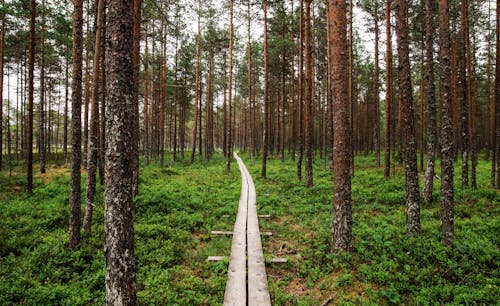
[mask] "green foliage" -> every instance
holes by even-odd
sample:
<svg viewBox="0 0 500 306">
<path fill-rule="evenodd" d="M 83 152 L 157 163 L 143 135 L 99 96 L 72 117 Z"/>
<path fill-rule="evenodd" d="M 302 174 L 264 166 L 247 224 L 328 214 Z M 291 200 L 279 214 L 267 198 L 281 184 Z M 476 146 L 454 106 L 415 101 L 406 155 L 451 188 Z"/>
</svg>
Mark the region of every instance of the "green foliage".
<svg viewBox="0 0 500 306">
<path fill-rule="evenodd" d="M 352 189 L 353 205 L 353 252 L 333 255 L 330 251 L 333 189 L 332 174 L 323 169 L 323 161 L 317 159 L 314 170 L 315 185 L 309 189 L 296 180 L 296 163 L 268 160 L 268 179 L 260 178 L 260 164 L 251 167 L 247 155 L 243 155 L 256 184 L 259 214 L 270 214 L 272 218 L 259 220 L 261 230 L 274 232 L 272 237 L 262 237 L 265 258 L 286 257 L 290 260 L 285 264 L 268 264 L 269 287 L 274 305 L 317 305 L 332 297 L 332 304 L 350 305 L 449 304 L 495 304 L 500 293 L 499 208 L 500 199 L 498 191 L 485 187 L 475 190 L 462 187 L 456 178 L 456 241 L 451 249 L 440 243 L 439 180 L 435 187 L 435 202 L 422 208 L 422 236 L 410 239 L 405 234 L 405 198 L 403 169 L 396 167 L 396 176 L 384 180 L 382 169 L 373 167 L 373 156 L 357 157 Z M 222 303 L 226 280 L 228 260 L 210 264 L 206 259 L 209 255 L 230 255 L 230 238 L 210 235 L 210 230 L 232 230 L 240 189 L 240 175 L 236 166 L 226 175 L 222 156 L 216 154 L 211 162 L 198 161 L 191 165 L 184 161 L 177 161 L 173 168 L 160 168 L 158 164 L 142 165 L 140 181 L 140 192 L 135 201 L 135 231 L 138 298 L 140 304 L 212 305 Z M 65 165 L 54 165 L 53 175 L 35 178 L 36 188 L 32 195 L 25 194 L 21 165 L 15 165 L 13 177 L 4 172 L 0 174 L 0 278 L 0 304 L 19 304 L 38 305 L 59 304 L 86 305 L 103 303 L 105 266 L 103 250 L 103 188 L 99 184 L 92 237 L 86 238 L 78 252 L 67 248 L 67 227 L 69 215 L 69 173 Z M 488 186 L 489 164 L 481 161 L 478 168 L 478 186 Z"/>
</svg>

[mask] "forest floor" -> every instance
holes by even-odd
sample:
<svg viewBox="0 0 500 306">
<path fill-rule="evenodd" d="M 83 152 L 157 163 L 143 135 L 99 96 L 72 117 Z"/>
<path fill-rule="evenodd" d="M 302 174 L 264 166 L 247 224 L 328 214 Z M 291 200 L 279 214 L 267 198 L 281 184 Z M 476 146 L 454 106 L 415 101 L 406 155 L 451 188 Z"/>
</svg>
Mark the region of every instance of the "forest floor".
<svg viewBox="0 0 500 306">
<path fill-rule="evenodd" d="M 258 214 L 271 214 L 270 218 L 260 219 L 260 230 L 273 232 L 272 236 L 263 238 L 264 253 L 267 261 L 274 257 L 286 257 L 289 261 L 285 264 L 268 263 L 267 270 L 272 305 L 319 305 L 327 301 L 333 304 L 496 304 L 500 295 L 500 193 L 489 187 L 490 162 L 480 161 L 478 169 L 478 191 L 462 187 L 459 182 L 459 164 L 455 169 L 456 217 L 456 240 L 452 248 L 444 247 L 439 239 L 439 179 L 435 183 L 433 204 L 422 206 L 421 216 L 423 233 L 417 238 L 407 238 L 405 233 L 404 184 L 404 169 L 397 166 L 395 176 L 384 180 L 383 169 L 374 167 L 373 156 L 357 157 L 352 187 L 353 196 L 353 250 L 351 254 L 331 255 L 330 250 L 333 190 L 332 174 L 323 169 L 323 161 L 318 158 L 314 168 L 314 187 L 306 188 L 296 180 L 296 164 L 292 161 L 268 160 L 268 179 L 260 179 L 260 160 L 251 166 L 248 155 L 242 154 L 243 159 L 256 184 Z M 176 162 L 173 168 L 160 168 L 155 162 L 141 168 L 140 192 L 136 199 L 135 228 L 138 299 L 141 305 L 217 305 L 222 303 L 227 274 L 227 260 L 215 263 L 205 260 L 212 255 L 230 255 L 231 237 L 209 235 L 212 230 L 232 231 L 240 190 L 240 174 L 235 161 L 229 174 L 225 173 L 223 157 L 217 154 L 211 162 Z M 75 305 L 102 304 L 104 299 L 103 211 L 102 196 L 103 187 L 99 185 L 92 237 L 86 238 L 78 252 L 67 249 L 69 209 L 69 164 L 54 162 L 47 168 L 48 174 L 35 176 L 36 189 L 31 196 L 24 192 L 24 173 L 21 162 L 13 168 L 12 176 L 5 170 L 0 173 L 0 304 L 46 305 L 50 304 Z"/>
</svg>

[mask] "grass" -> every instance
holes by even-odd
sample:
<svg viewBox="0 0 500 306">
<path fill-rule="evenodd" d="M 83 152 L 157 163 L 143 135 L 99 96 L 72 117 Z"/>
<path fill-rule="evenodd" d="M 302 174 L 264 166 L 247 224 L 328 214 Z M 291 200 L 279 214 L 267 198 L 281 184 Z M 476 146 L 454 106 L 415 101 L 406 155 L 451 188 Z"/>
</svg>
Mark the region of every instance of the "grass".
<svg viewBox="0 0 500 306">
<path fill-rule="evenodd" d="M 416 238 L 407 238 L 405 233 L 404 188 L 403 168 L 396 167 L 396 176 L 384 180 L 382 168 L 373 167 L 373 157 L 357 157 L 352 189 L 354 250 L 349 254 L 332 255 L 330 251 L 333 187 L 332 174 L 323 170 L 323 162 L 318 159 L 314 168 L 314 187 L 306 188 L 295 179 L 296 164 L 291 161 L 268 160 L 268 179 L 260 179 L 260 162 L 251 167 L 248 155 L 242 154 L 256 184 L 259 214 L 270 214 L 272 218 L 259 220 L 261 231 L 271 231 L 273 236 L 263 238 L 264 254 L 268 260 L 273 257 L 288 257 L 287 264 L 267 264 L 269 287 L 274 305 L 318 305 L 328 300 L 335 304 L 496 304 L 500 291 L 500 251 L 499 192 L 489 188 L 489 163 L 481 160 L 478 170 L 478 190 L 460 187 L 457 166 L 455 187 L 456 197 L 456 240 L 452 249 L 443 246 L 439 239 L 439 180 L 435 184 L 433 204 L 422 206 L 422 235 Z M 198 161 L 191 165 L 180 160 L 172 167 L 161 168 L 155 163 L 141 167 L 140 192 L 136 199 L 135 230 L 138 297 L 141 305 L 216 305 L 222 303 L 227 273 L 227 261 L 210 263 L 205 260 L 209 255 L 229 255 L 231 241 L 228 237 L 210 235 L 210 230 L 231 230 L 234 223 L 240 189 L 240 175 L 234 162 L 231 173 L 225 174 L 223 158 L 217 154 L 211 162 Z M 69 209 L 69 172 L 67 164 L 51 163 L 47 175 L 35 175 L 36 189 L 32 195 L 25 194 L 22 164 L 15 165 L 11 176 L 4 170 L 0 176 L 0 304 L 48 305 L 52 304 L 75 305 L 102 304 L 104 299 L 103 215 L 102 188 L 99 184 L 92 237 L 85 239 L 79 251 L 71 251 L 67 248 Z"/>
</svg>

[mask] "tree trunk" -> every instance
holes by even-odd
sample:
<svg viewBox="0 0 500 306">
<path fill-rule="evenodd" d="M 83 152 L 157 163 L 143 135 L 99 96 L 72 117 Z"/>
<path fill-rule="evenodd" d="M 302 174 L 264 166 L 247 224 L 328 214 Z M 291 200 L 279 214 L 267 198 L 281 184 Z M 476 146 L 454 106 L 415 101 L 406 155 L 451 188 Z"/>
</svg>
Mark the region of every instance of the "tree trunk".
<svg viewBox="0 0 500 306">
<path fill-rule="evenodd" d="M 351 195 L 351 180 L 350 175 L 351 165 L 351 142 L 349 113 L 348 86 L 348 79 L 345 78 L 348 72 L 347 44 L 346 29 L 347 25 L 346 14 L 346 5 L 345 0 L 330 0 L 328 12 L 328 25 L 331 34 L 329 43 L 332 47 L 332 67 L 331 76 L 334 93 L 333 96 L 335 145 L 334 156 L 334 196 L 332 250 L 336 253 L 344 251 L 350 251 L 352 247 L 352 218 Z"/>
<path fill-rule="evenodd" d="M 375 147 L 375 162 L 377 167 L 380 167 L 380 146 L 381 148 L 380 139 L 380 113 L 379 84 L 379 21 L 378 19 L 379 17 L 378 0 L 374 1 L 375 8 L 374 23 L 375 38 L 375 42 L 374 69 L 374 98 L 375 114 L 374 112 L 375 120 L 375 127 L 374 125 L 375 133 L 374 137 Z"/>
<path fill-rule="evenodd" d="M 45 134 L 46 136 L 45 123 L 45 100 L 45 51 L 45 41 L 44 37 L 45 29 L 45 0 L 42 0 L 42 6 L 41 10 L 42 18 L 41 22 L 40 43 L 40 99 L 38 111 L 39 113 L 39 129 L 38 131 L 40 167 L 40 172 L 45 174 L 46 170 L 46 141 Z"/>
<path fill-rule="evenodd" d="M 477 152 L 476 148 L 477 144 L 476 123 L 476 114 L 477 108 L 473 82 L 475 77 L 472 65 L 473 59 L 473 51 L 471 50 L 470 35 L 469 6 L 469 0 L 464 0 L 462 3 L 462 7 L 464 31 L 464 37 L 466 53 L 467 86 L 467 91 L 468 103 L 470 108 L 469 113 L 469 138 L 471 161 L 471 186 L 473 189 L 477 189 L 476 177 L 477 159 Z"/>
<path fill-rule="evenodd" d="M 160 166 L 163 167 L 164 165 L 165 137 L 165 115 L 166 85 L 167 69 L 166 65 L 167 41 L 167 26 L 168 22 L 165 20 L 166 16 L 163 16 L 161 30 L 161 47 L 162 49 L 160 67 L 160 102 L 159 125 L 159 152 Z"/>
<path fill-rule="evenodd" d="M 34 66 L 36 47 L 36 35 L 35 31 L 36 13 L 36 5 L 35 0 L 31 0 L 30 11 L 30 36 L 28 72 L 28 110 L 27 126 L 26 149 L 27 177 L 27 186 L 26 184 L 27 191 L 31 193 L 33 189 L 33 119 L 33 111 L 34 89 Z"/>
<path fill-rule="evenodd" d="M 440 47 L 439 56 L 440 95 L 441 109 L 441 210 L 441 238 L 445 244 L 451 246 L 454 236 L 454 200 L 453 177 L 453 130 L 452 119 L 451 80 L 450 44 L 448 0 L 439 0 L 439 43 Z"/>
<path fill-rule="evenodd" d="M 304 16 L 303 0 L 300 0 L 299 15 L 299 55 L 298 90 L 298 128 L 297 132 L 298 144 L 298 150 L 297 173 L 297 179 L 300 181 L 302 178 L 302 166 L 304 146 L 304 130 L 303 121 L 304 111 L 303 107 L 304 95 L 304 76 L 303 72 L 304 60 L 304 21 L 303 14 Z"/>
<path fill-rule="evenodd" d="M 93 210 L 96 190 L 96 176 L 97 172 L 99 148 L 100 148 L 99 139 L 99 65 L 101 54 L 101 39 L 104 11 L 104 0 L 98 0 L 96 31 L 94 43 L 94 52 L 92 80 L 93 90 L 92 89 L 90 128 L 89 133 L 87 160 L 86 193 L 86 202 L 83 226 L 84 233 L 87 237 L 91 235 L 91 230 Z"/>
<path fill-rule="evenodd" d="M 468 83 L 466 71 L 466 33 L 465 29 L 467 25 L 466 16 L 466 1 L 462 1 L 461 10 L 461 32 L 460 51 L 458 63 L 460 87 L 459 88 L 461 94 L 459 95 L 462 101 L 461 124 L 461 135 L 462 143 L 461 147 L 462 159 L 462 186 L 468 186 L 469 180 L 468 176 L 469 176 L 468 162 L 469 156 L 469 115 L 468 108 L 469 110 L 468 95 Z"/>
<path fill-rule="evenodd" d="M 435 160 L 437 148 L 437 118 L 436 109 L 435 86 L 434 69 L 433 46 L 433 34 L 434 30 L 433 25 L 432 0 L 425 0 L 426 36 L 426 40 L 425 44 L 426 50 L 426 73 L 425 77 L 426 81 L 426 95 L 428 119 L 427 161 L 425 173 L 425 179 L 423 193 L 424 202 L 428 203 L 432 202 L 433 183 L 435 172 Z M 449 61 L 449 54 L 446 55 Z"/>
<path fill-rule="evenodd" d="M 72 149 L 71 168 L 71 191 L 70 204 L 71 208 L 69 226 L 69 234 L 70 238 L 69 243 L 70 248 L 75 249 L 79 247 L 80 243 L 81 209 L 81 165 L 82 161 L 81 156 L 81 134 L 82 130 L 81 117 L 82 93 L 82 67 L 83 45 L 83 0 L 74 0 L 73 27 L 72 68 L 72 112 L 71 129 L 72 133 L 71 144 Z"/>
<path fill-rule="evenodd" d="M 66 58 L 65 63 L 66 63 L 65 68 L 65 98 L 64 117 L 64 121 L 63 142 L 63 150 L 65 164 L 67 162 L 68 152 L 67 148 L 68 140 L 68 116 L 69 88 L 69 60 L 70 59 Z"/>
<path fill-rule="evenodd" d="M 310 187 L 313 186 L 313 140 L 314 134 L 313 109 L 313 68 L 311 37 L 311 14 L 310 12 L 311 0 L 305 0 L 305 58 L 306 65 L 305 74 L 305 117 L 306 133 L 305 137 L 306 169 L 306 187 Z"/>
<path fill-rule="evenodd" d="M 250 1 L 248 1 L 247 6 L 247 13 L 248 17 L 247 24 L 248 39 L 247 43 L 248 61 L 248 97 L 250 112 L 250 156 L 251 164 L 253 167 L 255 160 L 255 136 L 256 132 L 255 129 L 255 125 L 253 113 L 256 110 L 253 108 L 252 101 L 252 55 L 251 32 L 251 20 Z"/>
<path fill-rule="evenodd" d="M 109 0 L 108 21 L 109 40 L 108 77 L 111 85 L 108 89 L 107 113 L 114 115 L 106 117 L 107 123 L 106 170 L 105 215 L 106 296 L 105 301 L 106 305 L 136 305 L 136 275 L 134 245 L 133 196 L 134 180 L 133 175 L 135 170 L 129 165 L 135 165 L 137 157 L 136 152 L 138 143 L 137 130 L 134 122 L 137 115 L 136 89 L 134 84 L 133 35 L 133 2 L 124 0 Z"/>
<path fill-rule="evenodd" d="M 230 118 L 232 113 L 232 83 L 233 79 L 232 75 L 233 71 L 233 0 L 230 0 L 229 27 L 229 63 L 228 70 L 229 68 L 228 79 L 228 110 Z M 231 152 L 232 146 L 232 130 L 231 119 L 229 122 L 229 126 L 227 130 L 228 134 L 227 138 L 226 159 L 226 172 L 230 171 Z"/>
<path fill-rule="evenodd" d="M 134 19 L 133 26 L 133 54 L 135 98 L 136 103 L 134 106 L 134 115 L 133 122 L 136 133 L 132 134 L 138 138 L 133 141 L 138 145 L 134 147 L 135 151 L 133 152 L 134 156 L 133 173 L 133 196 L 137 195 L 139 192 L 139 145 L 140 141 L 139 104 L 139 93 L 140 71 L 140 50 L 141 34 L 142 0 L 134 0 L 133 9 L 133 15 Z"/>
<path fill-rule="evenodd" d="M 496 184 L 496 188 L 500 190 L 500 0 L 496 0 L 496 53 L 495 88 L 495 118 L 496 141 L 495 140 L 496 147 L 496 158 L 497 168 L 496 175 L 497 173 Z"/>
<path fill-rule="evenodd" d="M 264 34 L 264 93 L 264 120 L 263 143 L 262 165 L 261 172 L 261 176 L 266 179 L 267 169 L 266 169 L 269 141 L 270 130 L 269 119 L 269 86 L 268 67 L 269 61 L 268 56 L 267 17 L 267 0 L 264 0 L 263 6 L 264 14 L 264 24 L 263 28 Z"/>
<path fill-rule="evenodd" d="M 406 219 L 407 235 L 412 236 L 420 233 L 420 213 L 419 194 L 417 164 L 416 149 L 416 143 L 413 99 L 412 94 L 411 75 L 409 53 L 408 13 L 407 2 L 404 0 L 395 0 L 396 10 L 396 30 L 398 47 L 400 100 L 402 117 L 405 153 L 406 198 Z"/>
<path fill-rule="evenodd" d="M 391 143 L 392 139 L 391 130 L 392 111 L 391 107 L 392 84 L 391 80 L 392 74 L 392 46 L 391 39 L 392 41 L 391 30 L 391 0 L 386 0 L 386 92 L 385 96 L 386 116 L 385 125 L 386 131 L 385 149 L 384 172 L 384 178 L 390 178 L 391 154 Z"/>
<path fill-rule="evenodd" d="M 201 0 L 200 0 L 198 4 L 199 5 L 197 15 L 198 13 L 198 28 L 196 48 L 196 62 L 195 85 L 195 96 L 194 117 L 194 121 L 192 143 L 192 150 L 190 158 L 190 163 L 194 163 L 195 151 L 196 153 L 197 130 L 198 116 L 201 116 L 201 114 L 198 114 L 198 104 L 200 97 L 200 69 L 201 47 L 201 24 L 200 20 L 201 16 Z"/>
</svg>

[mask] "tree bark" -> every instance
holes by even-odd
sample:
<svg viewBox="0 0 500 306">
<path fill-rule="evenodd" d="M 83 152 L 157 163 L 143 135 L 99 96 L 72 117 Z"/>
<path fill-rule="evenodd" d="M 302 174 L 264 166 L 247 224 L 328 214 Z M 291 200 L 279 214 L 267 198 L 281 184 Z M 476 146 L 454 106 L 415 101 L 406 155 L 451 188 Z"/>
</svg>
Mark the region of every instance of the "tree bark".
<svg viewBox="0 0 500 306">
<path fill-rule="evenodd" d="M 314 101 L 313 96 L 313 66 L 311 36 L 311 14 L 310 12 L 311 0 L 305 0 L 305 58 L 306 65 L 305 74 L 305 117 L 306 133 L 305 137 L 306 169 L 306 187 L 310 187 L 313 186 L 313 140 L 314 134 L 313 111 L 313 105 Z"/>
<path fill-rule="evenodd" d="M 39 113 L 39 128 L 38 132 L 40 167 L 40 172 L 45 174 L 46 170 L 46 144 L 45 115 L 45 74 L 45 41 L 44 37 L 45 31 L 45 0 L 42 0 L 42 4 L 41 13 L 42 17 L 41 20 L 40 43 L 40 99 L 38 111 Z"/>
<path fill-rule="evenodd" d="M 380 110 L 379 87 L 379 25 L 379 17 L 378 0 L 374 0 L 374 6 L 375 11 L 374 18 L 375 43 L 374 58 L 374 83 L 373 87 L 374 89 L 373 96 L 374 94 L 375 118 L 375 133 L 374 137 L 375 147 L 375 163 L 377 167 L 380 167 L 380 149 L 381 145 L 380 132 Z"/>
<path fill-rule="evenodd" d="M 134 14 L 133 31 L 133 53 L 134 75 L 135 101 L 136 101 L 134 113 L 135 117 L 133 118 L 134 130 L 138 132 L 133 134 L 138 138 L 134 141 L 138 144 L 140 143 L 139 102 L 140 63 L 140 46 L 141 38 L 142 0 L 134 0 L 133 9 Z M 133 193 L 135 197 L 139 192 L 139 145 L 133 148 L 135 149 L 134 154 L 133 174 Z"/>
<path fill-rule="evenodd" d="M 263 29 L 264 33 L 264 120 L 263 143 L 262 165 L 261 172 L 261 176 L 266 179 L 267 169 L 267 160 L 269 141 L 270 128 L 269 121 L 269 94 L 268 61 L 269 63 L 268 54 L 267 19 L 267 0 L 264 0 L 263 6 L 264 14 L 264 25 Z"/>
<path fill-rule="evenodd" d="M 108 29 L 110 38 L 108 48 L 109 55 L 107 58 L 108 76 L 110 84 L 108 91 L 107 113 L 114 115 L 106 117 L 107 137 L 106 156 L 105 227 L 106 289 L 105 305 L 136 305 L 136 275 L 134 246 L 133 193 L 134 169 L 130 166 L 138 162 L 135 153 L 138 138 L 136 134 L 135 125 L 137 99 L 134 77 L 133 42 L 133 2 L 124 0 L 110 0 L 108 14 L 109 18 Z"/>
<path fill-rule="evenodd" d="M 425 77 L 426 83 L 426 93 L 428 120 L 427 160 L 423 193 L 424 202 L 428 203 L 432 202 L 433 184 L 435 173 L 435 161 L 437 146 L 437 122 L 435 90 L 434 65 L 433 48 L 433 34 L 434 30 L 433 25 L 432 0 L 425 0 L 425 7 L 426 29 L 425 48 L 426 46 L 426 60 L 425 64 L 426 68 L 426 73 Z M 449 61 L 449 54 L 446 55 Z"/>
<path fill-rule="evenodd" d="M 26 144 L 27 183 L 26 185 L 27 191 L 31 193 L 34 187 L 33 184 L 33 112 L 34 90 L 34 68 L 36 41 L 35 25 L 36 19 L 36 4 L 35 0 L 31 0 L 30 9 L 30 33 L 29 35 L 30 39 L 29 52 L 28 75 L 28 109 Z"/>
<path fill-rule="evenodd" d="M 330 0 L 328 12 L 328 27 L 330 27 L 330 38 L 329 45 L 332 45 L 332 83 L 334 92 L 333 96 L 334 120 L 334 131 L 335 135 L 334 144 L 335 148 L 334 153 L 334 199 L 333 222 L 332 251 L 336 253 L 344 251 L 350 251 L 352 247 L 352 218 L 351 195 L 351 179 L 350 175 L 351 165 L 351 133 L 349 116 L 348 81 L 345 77 L 348 72 L 347 44 L 346 29 L 347 25 L 346 14 L 346 4 L 345 0 Z"/>
<path fill-rule="evenodd" d="M 82 93 L 83 31 L 83 0 L 74 0 L 73 27 L 72 68 L 72 104 L 71 129 L 72 133 L 71 144 L 72 149 L 71 168 L 71 189 L 70 204 L 71 208 L 69 226 L 69 234 L 70 238 L 69 243 L 70 248 L 75 249 L 79 247 L 80 243 L 81 209 L 81 165 L 82 161 L 81 156 L 81 134 L 82 130 L 81 117 Z"/>
<path fill-rule="evenodd" d="M 468 99 L 469 94 L 467 88 L 469 88 L 466 71 L 466 33 L 465 29 L 467 25 L 466 12 L 466 1 L 462 1 L 461 10 L 461 37 L 459 55 L 460 57 L 458 61 L 459 77 L 460 84 L 459 89 L 461 94 L 459 95 L 462 102 L 461 109 L 462 107 L 461 116 L 461 136 L 462 142 L 461 146 L 462 160 L 462 186 L 468 186 L 469 182 L 469 168 L 468 164 L 469 154 L 469 113 L 469 106 Z"/>
<path fill-rule="evenodd" d="M 304 9 L 303 0 L 300 0 L 299 15 L 299 49 L 298 84 L 298 112 L 297 116 L 298 126 L 297 132 L 298 144 L 297 176 L 299 182 L 302 178 L 302 166 L 304 146 L 304 128 L 303 124 L 304 110 L 303 106 L 304 104 L 304 73 L 303 69 L 304 63 Z"/>
<path fill-rule="evenodd" d="M 391 107 L 392 84 L 391 80 L 392 74 L 392 52 L 391 19 L 391 0 L 386 0 L 386 89 L 385 100 L 386 112 L 385 129 L 386 127 L 385 136 L 385 144 L 384 177 L 389 178 L 390 177 L 391 155 L 391 143 L 392 139 L 391 130 L 392 111 Z"/>
<path fill-rule="evenodd" d="M 441 107 L 441 200 L 441 238 L 445 244 L 451 246 L 454 236 L 454 200 L 453 177 L 453 134 L 452 115 L 451 82 L 450 38 L 449 27 L 449 15 L 448 0 L 439 0 L 439 43 L 440 47 L 439 56 L 440 97 Z"/>
<path fill-rule="evenodd" d="M 407 234 L 410 236 L 416 235 L 420 233 L 420 211 L 416 147 L 415 125 L 414 118 L 414 109 L 412 93 L 411 76 L 409 53 L 408 13 L 408 8 L 406 0 L 395 0 L 396 18 L 396 30 L 398 47 L 400 100 L 402 117 L 405 153 L 406 201 L 406 220 Z"/>
<path fill-rule="evenodd" d="M 228 67 L 229 71 L 228 74 L 228 110 L 230 118 L 232 113 L 232 89 L 233 75 L 232 77 L 233 69 L 233 0 L 230 0 L 229 25 L 229 63 Z M 232 129 L 231 120 L 228 122 L 230 123 L 227 130 L 227 137 L 226 160 L 226 172 L 230 172 L 230 167 L 232 143 Z M 265 178 L 265 170 L 263 175 Z M 263 170 L 265 167 L 263 164 Z M 265 39 L 267 39 L 265 34 Z M 263 43 L 266 45 L 266 42 Z"/>
<path fill-rule="evenodd" d="M 87 237 L 91 235 L 91 230 L 93 210 L 96 190 L 96 180 L 99 150 L 100 146 L 99 141 L 99 65 L 101 54 L 101 39 L 104 11 L 104 0 L 98 0 L 96 30 L 95 28 L 96 33 L 94 43 L 94 52 L 92 82 L 93 88 L 91 102 L 91 112 L 89 136 L 87 152 L 87 165 L 86 188 L 86 202 L 83 226 L 84 233 Z"/>
<path fill-rule="evenodd" d="M 500 190 L 500 0 L 496 0 L 496 53 L 495 88 L 495 116 L 496 144 L 496 158 L 497 168 L 496 175 L 497 173 L 496 184 L 496 188 Z"/>
<path fill-rule="evenodd" d="M 197 3 L 199 4 L 197 15 L 198 13 L 198 30 L 196 48 L 196 62 L 195 85 L 195 96 L 194 117 L 194 121 L 192 143 L 192 150 L 190 158 L 190 163 L 194 163 L 194 159 L 196 150 L 197 132 L 198 116 L 201 116 L 201 114 L 198 114 L 198 104 L 200 97 L 200 69 L 201 47 L 201 20 L 200 22 L 201 14 L 201 0 Z"/>
</svg>

